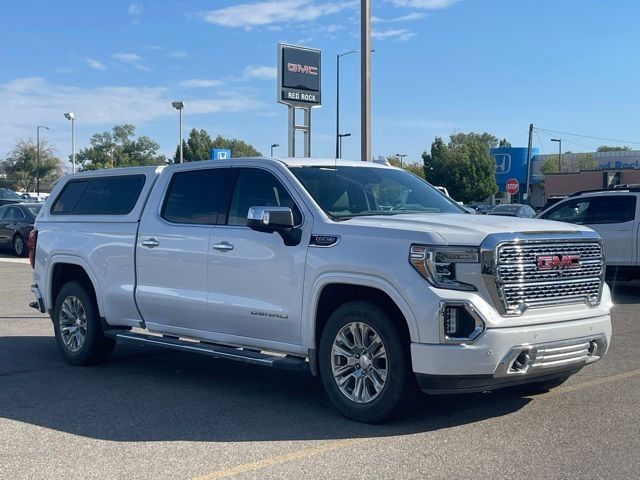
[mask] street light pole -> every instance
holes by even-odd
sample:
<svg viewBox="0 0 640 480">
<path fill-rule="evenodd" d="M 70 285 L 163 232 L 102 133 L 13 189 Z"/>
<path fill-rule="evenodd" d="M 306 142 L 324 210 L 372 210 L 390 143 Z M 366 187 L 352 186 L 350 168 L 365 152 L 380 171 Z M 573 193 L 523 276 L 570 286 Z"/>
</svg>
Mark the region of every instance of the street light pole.
<svg viewBox="0 0 640 480">
<path fill-rule="evenodd" d="M 76 173 L 76 164 L 75 141 L 75 116 L 73 112 L 69 112 L 64 114 L 64 115 L 66 119 L 71 120 L 72 134 L 72 173 Z"/>
<path fill-rule="evenodd" d="M 561 150 L 562 152 L 561 143 L 562 142 L 561 138 L 555 139 L 552 138 L 551 141 L 554 142 L 558 142 L 559 146 L 558 157 L 558 173 L 561 173 Z"/>
<path fill-rule="evenodd" d="M 407 157 L 409 155 L 405 154 L 396 154 L 396 155 L 400 160 L 400 167 L 403 168 L 403 158 Z"/>
<path fill-rule="evenodd" d="M 37 150 L 36 155 L 37 159 L 36 170 L 36 193 L 39 198 L 40 192 L 40 136 L 39 132 L 41 128 L 49 130 L 49 127 L 43 126 L 37 126 Z"/>
<path fill-rule="evenodd" d="M 339 141 L 339 149 L 338 153 L 337 158 L 342 158 L 342 139 L 345 137 L 350 137 L 351 135 L 351 133 L 346 133 L 344 134 L 340 134 L 338 135 Z"/>
<path fill-rule="evenodd" d="M 361 0 L 361 100 L 361 161 L 371 161 L 371 0 Z"/>
<path fill-rule="evenodd" d="M 184 101 L 174 101 L 171 105 L 179 111 L 179 163 L 183 163 L 183 153 L 182 130 L 182 111 L 185 105 Z"/>
<path fill-rule="evenodd" d="M 358 52 L 358 50 L 353 50 L 336 55 L 336 158 L 340 158 L 339 155 L 340 154 L 339 147 L 340 131 L 339 127 L 340 93 L 340 58 L 344 56 Z"/>
<path fill-rule="evenodd" d="M 275 144 L 275 143 L 270 146 L 270 151 L 271 155 L 270 155 L 273 159 L 274 155 L 274 148 L 276 148 L 280 146 L 279 144 Z"/>
</svg>

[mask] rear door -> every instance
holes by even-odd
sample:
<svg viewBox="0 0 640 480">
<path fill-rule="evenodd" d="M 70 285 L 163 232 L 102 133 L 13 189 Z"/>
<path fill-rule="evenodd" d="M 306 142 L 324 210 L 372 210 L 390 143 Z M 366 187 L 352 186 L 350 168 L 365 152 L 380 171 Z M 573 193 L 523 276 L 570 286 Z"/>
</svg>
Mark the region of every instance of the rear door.
<svg viewBox="0 0 640 480">
<path fill-rule="evenodd" d="M 541 217 L 543 218 L 588 226 L 597 232 L 603 239 L 607 264 L 614 265 L 633 265 L 636 260 L 637 237 L 634 233 L 636 206 L 636 195 L 599 195 L 587 196 L 562 202 Z"/>
<path fill-rule="evenodd" d="M 4 217 L 7 213 L 9 207 L 5 205 L 6 206 L 0 206 L 0 245 L 5 246 L 7 245 L 9 232 L 8 227 L 8 220 L 5 220 Z"/>
<path fill-rule="evenodd" d="M 196 331 L 211 330 L 207 314 L 207 296 L 208 292 L 207 263 L 210 236 L 216 220 L 220 198 L 225 185 L 228 167 L 205 168 L 186 165 L 173 171 L 150 199 L 140 227 L 137 246 L 137 282 L 136 297 L 140 311 L 149 329 L 180 334 L 199 336 Z"/>
</svg>

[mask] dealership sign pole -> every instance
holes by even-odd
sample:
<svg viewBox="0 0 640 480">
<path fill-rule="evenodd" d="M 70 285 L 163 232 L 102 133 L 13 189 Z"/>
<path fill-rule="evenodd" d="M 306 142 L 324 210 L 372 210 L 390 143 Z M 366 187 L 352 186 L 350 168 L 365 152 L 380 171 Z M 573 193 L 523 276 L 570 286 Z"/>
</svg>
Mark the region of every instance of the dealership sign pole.
<svg viewBox="0 0 640 480">
<path fill-rule="evenodd" d="M 277 101 L 288 106 L 288 157 L 296 157 L 296 131 L 301 130 L 304 135 L 304 157 L 311 157 L 311 108 L 321 106 L 321 50 L 279 43 L 277 47 Z M 296 124 L 296 109 L 303 110 L 303 125 Z"/>
</svg>

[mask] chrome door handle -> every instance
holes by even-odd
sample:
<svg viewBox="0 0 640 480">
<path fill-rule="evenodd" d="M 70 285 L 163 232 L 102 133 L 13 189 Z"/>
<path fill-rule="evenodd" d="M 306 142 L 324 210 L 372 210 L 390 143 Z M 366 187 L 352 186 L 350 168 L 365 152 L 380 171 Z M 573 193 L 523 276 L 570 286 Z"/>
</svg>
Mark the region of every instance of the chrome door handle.
<svg viewBox="0 0 640 480">
<path fill-rule="evenodd" d="M 154 238 L 149 238 L 151 239 L 143 240 L 141 243 L 141 245 L 145 247 L 152 248 L 159 246 L 159 241 L 158 241 Z"/>
<path fill-rule="evenodd" d="M 234 245 L 227 243 L 229 242 L 220 242 L 222 243 L 212 245 L 212 248 L 217 250 L 224 251 L 230 251 L 234 249 Z"/>
</svg>

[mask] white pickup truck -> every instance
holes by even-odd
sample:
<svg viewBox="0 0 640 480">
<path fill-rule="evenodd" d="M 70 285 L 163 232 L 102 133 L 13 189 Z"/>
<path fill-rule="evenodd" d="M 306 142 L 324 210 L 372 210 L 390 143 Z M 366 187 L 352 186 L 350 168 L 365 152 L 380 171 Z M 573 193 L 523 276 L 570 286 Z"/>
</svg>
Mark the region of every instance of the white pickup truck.
<svg viewBox="0 0 640 480">
<path fill-rule="evenodd" d="M 88 172 L 67 176 L 59 181 L 38 217 L 29 242 L 36 301 L 31 305 L 51 315 L 58 345 L 70 364 L 85 365 L 106 360 L 117 341 L 133 341 L 265 366 L 307 370 L 320 377 L 330 399 L 343 414 L 359 421 L 378 422 L 399 411 L 420 394 L 483 391 L 518 385 L 537 391 L 551 388 L 605 354 L 611 338 L 610 293 L 604 279 L 603 246 L 598 236 L 589 228 L 549 221 L 466 214 L 460 206 L 422 180 L 402 170 L 373 163 L 310 159 L 276 159 L 253 158 Z"/>
</svg>

